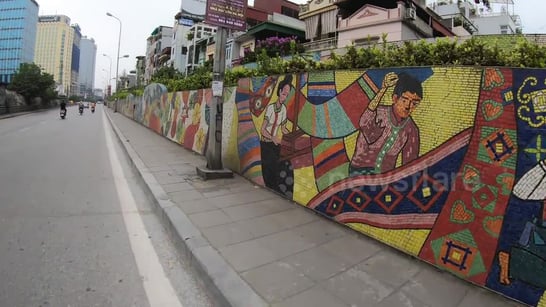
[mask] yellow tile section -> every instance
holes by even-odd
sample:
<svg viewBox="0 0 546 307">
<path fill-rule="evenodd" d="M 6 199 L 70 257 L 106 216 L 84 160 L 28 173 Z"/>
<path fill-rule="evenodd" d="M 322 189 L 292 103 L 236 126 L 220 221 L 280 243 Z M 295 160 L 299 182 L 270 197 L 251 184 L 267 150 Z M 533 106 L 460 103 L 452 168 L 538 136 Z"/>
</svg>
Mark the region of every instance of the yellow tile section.
<svg viewBox="0 0 546 307">
<path fill-rule="evenodd" d="M 451 255 L 450 259 L 451 258 L 455 260 L 458 261 L 460 260 L 462 255 L 461 254 L 461 253 L 454 251 Z"/>
<path fill-rule="evenodd" d="M 479 92 L 482 70 L 477 68 L 459 67 L 435 67 L 433 70 L 434 74 L 427 80 L 423 84 L 424 97 L 421 103 L 412 116 L 418 127 L 420 132 L 420 156 L 421 156 L 436 148 L 443 143 L 466 128 L 473 127 L 475 114 L 479 96 Z"/>
<path fill-rule="evenodd" d="M 296 169 L 294 169 L 294 187 L 293 200 L 299 204 L 305 205 L 314 197 L 319 193 L 315 184 L 314 175 L 314 170 L 313 166 Z"/>
<path fill-rule="evenodd" d="M 431 194 L 431 189 L 430 187 L 426 187 L 422 189 L 422 194 L 424 198 L 426 198 L 430 197 L 432 193 Z"/>
<path fill-rule="evenodd" d="M 346 150 L 346 151 L 349 161 L 351 160 L 354 154 L 355 149 L 356 145 L 356 141 L 358 136 L 358 131 L 344 138 L 344 142 Z"/>
<path fill-rule="evenodd" d="M 396 230 L 384 229 L 359 223 L 349 223 L 346 225 L 355 230 L 365 234 L 382 242 L 395 248 L 414 256 L 417 256 L 421 249 L 430 231 L 431 230 L 416 230 L 408 229 Z"/>
<path fill-rule="evenodd" d="M 546 307 L 546 292 L 544 292 L 542 296 L 537 305 L 537 307 Z"/>
<path fill-rule="evenodd" d="M 361 76 L 362 76 L 364 71 L 339 71 L 335 73 L 336 89 L 338 93 L 349 86 L 350 85 Z"/>
</svg>

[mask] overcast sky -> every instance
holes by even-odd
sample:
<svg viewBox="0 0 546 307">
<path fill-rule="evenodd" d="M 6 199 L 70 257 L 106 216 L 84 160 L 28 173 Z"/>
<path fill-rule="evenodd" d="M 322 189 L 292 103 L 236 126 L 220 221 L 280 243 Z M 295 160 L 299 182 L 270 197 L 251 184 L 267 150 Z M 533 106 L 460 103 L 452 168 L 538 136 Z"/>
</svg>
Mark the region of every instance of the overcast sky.
<svg viewBox="0 0 546 307">
<path fill-rule="evenodd" d="M 83 35 L 94 39 L 97 46 L 97 51 L 95 87 L 104 89 L 109 76 L 104 70 L 109 71 L 110 63 L 109 59 L 101 54 L 108 54 L 112 59 L 112 78 L 115 77 L 115 70 L 119 29 L 119 22 L 111 17 L 106 16 L 106 12 L 110 12 L 122 21 L 122 33 L 120 55 L 129 54 L 129 58 L 121 59 L 119 72 L 120 76 L 124 70 L 128 72 L 135 69 L 136 56 L 145 55 L 146 39 L 158 25 L 173 26 L 174 17 L 181 7 L 181 0 L 92 0 L 37 0 L 40 7 L 39 14 L 44 15 L 60 14 L 68 16 L 73 24 L 78 23 Z M 524 26 L 524 33 L 546 33 L 546 21 L 543 16 L 543 10 L 539 8 L 544 6 L 544 0 L 515 0 L 515 13 L 520 15 Z M 293 0 L 297 3 L 305 3 L 307 0 Z"/>
</svg>

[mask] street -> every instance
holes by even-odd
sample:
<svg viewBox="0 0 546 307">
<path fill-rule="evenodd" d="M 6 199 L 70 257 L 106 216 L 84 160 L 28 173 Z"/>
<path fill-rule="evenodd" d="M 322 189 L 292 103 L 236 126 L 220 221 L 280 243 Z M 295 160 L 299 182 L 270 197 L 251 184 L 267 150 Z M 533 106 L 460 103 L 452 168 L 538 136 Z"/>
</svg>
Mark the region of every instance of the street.
<svg viewBox="0 0 546 307">
<path fill-rule="evenodd" d="M 133 171 L 104 114 L 102 105 L 98 105 L 94 114 L 87 108 L 81 117 L 76 107 L 68 107 L 67 119 L 61 120 L 57 109 L 0 120 L 0 306 L 214 306 L 215 302 L 186 259 L 180 256 L 153 210 L 153 205 L 142 189 L 140 179 Z"/>
</svg>

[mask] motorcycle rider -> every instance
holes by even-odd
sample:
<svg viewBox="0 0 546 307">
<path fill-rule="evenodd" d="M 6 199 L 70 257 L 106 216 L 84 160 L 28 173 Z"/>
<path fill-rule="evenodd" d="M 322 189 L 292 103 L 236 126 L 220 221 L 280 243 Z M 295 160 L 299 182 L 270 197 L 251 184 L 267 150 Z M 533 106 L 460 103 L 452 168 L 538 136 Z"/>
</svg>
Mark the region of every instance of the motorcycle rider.
<svg viewBox="0 0 546 307">
<path fill-rule="evenodd" d="M 65 117 L 67 112 L 66 109 L 66 103 L 63 99 L 60 104 L 60 112 L 63 113 L 64 111 Z"/>
<path fill-rule="evenodd" d="M 60 109 L 61 111 L 65 110 L 66 112 L 66 103 L 63 99 L 63 101 L 61 101 L 60 105 Z"/>
</svg>

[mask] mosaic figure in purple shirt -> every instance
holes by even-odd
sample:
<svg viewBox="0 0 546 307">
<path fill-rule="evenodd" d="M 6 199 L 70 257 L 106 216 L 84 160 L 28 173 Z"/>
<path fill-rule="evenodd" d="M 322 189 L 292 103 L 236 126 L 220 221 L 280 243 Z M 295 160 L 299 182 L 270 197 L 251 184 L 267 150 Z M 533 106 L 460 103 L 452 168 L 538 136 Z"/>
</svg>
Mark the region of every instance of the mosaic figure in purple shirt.
<svg viewBox="0 0 546 307">
<path fill-rule="evenodd" d="M 394 169 L 399 155 L 402 155 L 402 164 L 406 164 L 416 159 L 419 154 L 419 131 L 411 115 L 423 98 L 423 91 L 421 83 L 410 75 L 403 73 L 399 75 L 389 72 L 384 78 L 381 89 L 368 105 L 367 109 L 363 112 L 359 121 L 359 133 L 356 143 L 355 151 L 350 164 L 349 172 L 350 176 L 378 174 Z M 389 87 L 394 87 L 392 98 L 392 106 L 378 105 Z"/>
</svg>

